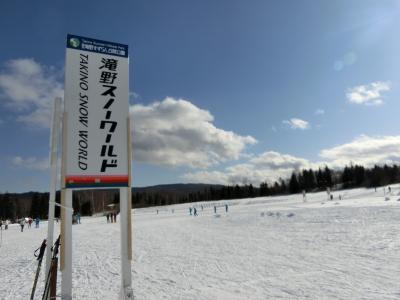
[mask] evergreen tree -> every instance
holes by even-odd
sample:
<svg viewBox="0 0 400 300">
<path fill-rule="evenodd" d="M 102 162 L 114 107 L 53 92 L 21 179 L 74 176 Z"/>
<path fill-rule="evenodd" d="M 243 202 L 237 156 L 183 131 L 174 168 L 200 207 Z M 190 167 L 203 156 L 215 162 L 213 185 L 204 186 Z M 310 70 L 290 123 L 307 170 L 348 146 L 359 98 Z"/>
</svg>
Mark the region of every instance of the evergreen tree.
<svg viewBox="0 0 400 300">
<path fill-rule="evenodd" d="M 276 181 L 275 181 L 273 189 L 273 195 L 279 194 L 281 190 L 281 188 L 278 182 Z"/>
<path fill-rule="evenodd" d="M 344 188 L 347 188 L 352 186 L 352 174 L 351 169 L 347 166 L 345 166 L 345 167 L 342 174 L 341 179 Z"/>
<path fill-rule="evenodd" d="M 251 198 L 255 197 L 255 192 L 252 184 L 251 183 L 248 187 L 248 197 L 252 197 Z"/>
<path fill-rule="evenodd" d="M 297 177 L 295 173 L 296 172 L 293 172 L 290 179 L 289 184 L 289 189 L 290 193 L 298 193 L 300 189 L 300 188 Z"/>
<path fill-rule="evenodd" d="M 269 194 L 269 188 L 267 182 L 262 182 L 260 185 L 259 190 L 260 188 L 260 196 L 268 196 Z"/>
<path fill-rule="evenodd" d="M 389 179 L 390 183 L 395 183 L 399 181 L 399 167 L 397 165 L 393 165 L 389 172 Z"/>
<path fill-rule="evenodd" d="M 354 181 L 355 186 L 359 187 L 360 186 L 365 182 L 365 171 L 364 167 L 356 165 L 354 167 Z"/>
<path fill-rule="evenodd" d="M 91 202 L 89 201 L 84 202 L 81 206 L 81 214 L 84 215 L 92 216 L 93 212 L 92 205 L 91 207 Z"/>
<path fill-rule="evenodd" d="M 234 191 L 234 197 L 237 198 L 241 198 L 242 196 L 241 189 L 238 184 L 237 186 L 236 184 Z"/>
<path fill-rule="evenodd" d="M 325 167 L 323 177 L 324 177 L 325 187 L 330 187 L 330 189 L 333 185 L 332 174 L 330 169 L 326 166 Z"/>
<path fill-rule="evenodd" d="M 317 187 L 320 189 L 324 189 L 326 186 L 325 181 L 322 170 L 319 168 L 317 173 L 316 175 Z"/>
<path fill-rule="evenodd" d="M 287 193 L 287 187 L 285 181 L 281 178 L 279 178 L 280 186 L 280 193 Z"/>
<path fill-rule="evenodd" d="M 4 214 L 6 219 L 15 220 L 17 211 L 16 203 L 15 199 L 12 198 L 10 194 L 6 192 L 6 193 L 3 198 L 5 210 L 4 208 Z"/>
<path fill-rule="evenodd" d="M 309 169 L 307 178 L 307 182 L 309 189 L 309 190 L 313 190 L 317 187 L 315 175 L 313 170 L 311 169 Z"/>
</svg>

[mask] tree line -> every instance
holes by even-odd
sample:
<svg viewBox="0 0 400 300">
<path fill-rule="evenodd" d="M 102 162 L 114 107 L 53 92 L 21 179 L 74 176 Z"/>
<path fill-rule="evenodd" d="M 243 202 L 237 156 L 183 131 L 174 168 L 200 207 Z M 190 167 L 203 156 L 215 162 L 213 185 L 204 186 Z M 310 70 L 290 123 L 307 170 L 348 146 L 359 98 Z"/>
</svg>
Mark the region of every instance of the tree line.
<svg viewBox="0 0 400 300">
<path fill-rule="evenodd" d="M 161 192 L 155 193 L 142 192 L 133 194 L 133 206 L 138 207 L 159 206 L 192 202 L 234 199 L 291 194 L 299 193 L 303 191 L 308 192 L 314 192 L 326 190 L 327 188 L 334 189 L 343 189 L 361 187 L 377 187 L 400 182 L 400 170 L 397 165 L 387 166 L 389 165 L 380 166 L 376 165 L 372 168 L 368 168 L 358 165 L 351 165 L 339 170 L 333 170 L 326 166 L 317 170 L 309 169 L 304 169 L 300 171 L 294 171 L 289 178 L 285 179 L 280 178 L 276 181 L 271 183 L 263 182 L 257 187 L 251 184 L 245 185 L 229 185 L 217 187 L 212 187 L 196 192 L 178 196 Z"/>
<path fill-rule="evenodd" d="M 247 198 L 264 196 L 283 195 L 304 192 L 316 192 L 328 189 L 343 189 L 361 187 L 377 187 L 400 182 L 400 168 L 396 165 L 375 166 L 371 168 L 366 168 L 360 165 L 349 165 L 340 170 L 332 170 L 326 166 L 317 170 L 307 169 L 293 172 L 289 178 L 278 180 L 274 182 L 263 182 L 257 187 L 251 184 L 243 185 L 208 186 L 194 192 L 165 190 L 132 192 L 132 207 L 137 208 L 187 203 L 201 201 L 208 201 Z M 21 194 L 11 193 L 0 194 L 0 219 L 16 220 L 17 218 L 29 216 L 35 218 L 47 219 L 49 193 L 30 192 Z M 110 205 L 119 203 L 118 190 L 87 190 L 85 191 L 74 191 L 73 196 L 73 208 L 75 212 L 79 212 L 83 215 L 90 215 L 108 210 Z M 60 217 L 60 208 L 56 205 L 55 217 Z M 60 193 L 59 190 L 56 194 L 56 202 L 60 204 Z"/>
</svg>

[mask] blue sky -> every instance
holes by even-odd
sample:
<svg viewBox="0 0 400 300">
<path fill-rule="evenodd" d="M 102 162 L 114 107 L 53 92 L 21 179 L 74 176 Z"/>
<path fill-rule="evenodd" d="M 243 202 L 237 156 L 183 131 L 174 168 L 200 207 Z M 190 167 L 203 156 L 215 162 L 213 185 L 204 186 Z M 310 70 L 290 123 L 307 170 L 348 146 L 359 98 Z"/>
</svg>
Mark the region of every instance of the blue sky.
<svg viewBox="0 0 400 300">
<path fill-rule="evenodd" d="M 47 190 L 49 183 L 48 156 L 51 100 L 57 95 L 63 94 L 66 33 L 129 44 L 130 50 L 130 100 L 134 129 L 132 134 L 134 154 L 133 185 L 138 186 L 180 182 L 237 183 L 253 183 L 285 177 L 294 169 L 323 166 L 341 167 L 352 162 L 367 165 L 400 162 L 400 138 L 398 125 L 400 68 L 400 41 L 398 37 L 400 3 L 395 1 L 158 1 L 96 1 L 71 1 L 60 3 L 49 2 L 9 1 L 1 4 L 0 15 L 0 136 L 2 143 L 0 150 L 0 192 L 9 191 Z"/>
</svg>

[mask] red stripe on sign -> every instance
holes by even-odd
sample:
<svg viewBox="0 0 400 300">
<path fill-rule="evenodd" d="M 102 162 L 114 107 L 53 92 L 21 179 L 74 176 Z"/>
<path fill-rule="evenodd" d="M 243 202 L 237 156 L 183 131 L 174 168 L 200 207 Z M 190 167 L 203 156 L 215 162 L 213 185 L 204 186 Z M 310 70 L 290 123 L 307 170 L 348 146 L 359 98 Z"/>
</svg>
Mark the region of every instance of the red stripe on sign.
<svg viewBox="0 0 400 300">
<path fill-rule="evenodd" d="M 123 183 L 128 182 L 129 178 L 128 179 L 128 175 L 102 175 L 98 176 L 94 175 L 70 175 L 66 176 L 66 183 L 73 184 L 79 184 L 100 183 Z"/>
</svg>

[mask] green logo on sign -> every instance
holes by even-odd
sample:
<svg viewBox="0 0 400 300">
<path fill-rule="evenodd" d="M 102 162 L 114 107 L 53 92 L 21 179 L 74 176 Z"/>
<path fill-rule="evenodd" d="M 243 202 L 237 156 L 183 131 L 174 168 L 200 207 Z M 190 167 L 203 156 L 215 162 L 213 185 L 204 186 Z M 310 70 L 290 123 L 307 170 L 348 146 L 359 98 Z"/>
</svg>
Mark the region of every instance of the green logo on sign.
<svg viewBox="0 0 400 300">
<path fill-rule="evenodd" d="M 76 38 L 70 38 L 69 42 L 71 46 L 75 48 L 79 47 L 80 43 L 80 40 Z"/>
</svg>

